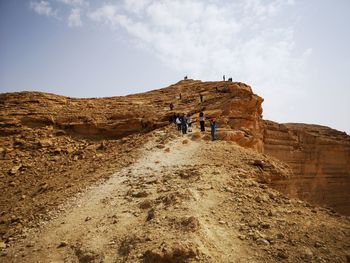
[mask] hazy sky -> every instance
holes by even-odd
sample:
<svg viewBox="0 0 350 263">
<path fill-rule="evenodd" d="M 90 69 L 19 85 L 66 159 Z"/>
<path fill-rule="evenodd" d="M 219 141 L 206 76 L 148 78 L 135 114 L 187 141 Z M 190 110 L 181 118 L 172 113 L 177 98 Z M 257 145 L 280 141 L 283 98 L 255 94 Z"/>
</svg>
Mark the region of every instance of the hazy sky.
<svg viewBox="0 0 350 263">
<path fill-rule="evenodd" d="M 205 80 L 221 80 L 223 75 L 251 85 L 255 93 L 263 97 L 264 118 L 280 122 L 300 122 L 322 124 L 350 133 L 350 0 L 154 0 L 117 0 L 113 1 L 79 0 L 0 0 L 0 92 L 35 90 L 77 97 L 97 97 L 123 95 L 164 87 L 176 82 L 187 75 L 191 78 Z"/>
</svg>

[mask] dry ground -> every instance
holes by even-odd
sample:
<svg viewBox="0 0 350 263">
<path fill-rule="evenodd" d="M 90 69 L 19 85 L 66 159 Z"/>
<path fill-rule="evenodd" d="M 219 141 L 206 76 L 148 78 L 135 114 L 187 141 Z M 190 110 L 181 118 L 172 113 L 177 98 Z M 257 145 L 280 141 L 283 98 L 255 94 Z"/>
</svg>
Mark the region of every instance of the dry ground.
<svg viewBox="0 0 350 263">
<path fill-rule="evenodd" d="M 41 222 L 38 227 L 24 231 L 23 238 L 5 243 L 7 248 L 2 250 L 0 262 L 282 262 L 349 262 L 350 248 L 350 222 L 348 217 L 341 216 L 326 209 L 312 206 L 301 201 L 289 199 L 268 186 L 269 177 L 284 176 L 286 169 L 282 164 L 232 143 L 221 141 L 210 142 L 202 139 L 198 132 L 190 136 L 180 136 L 170 128 L 153 132 L 148 142 L 142 147 L 140 156 L 128 166 L 119 169 L 107 180 L 101 181 L 70 199 L 63 205 L 49 213 L 50 220 Z"/>
</svg>

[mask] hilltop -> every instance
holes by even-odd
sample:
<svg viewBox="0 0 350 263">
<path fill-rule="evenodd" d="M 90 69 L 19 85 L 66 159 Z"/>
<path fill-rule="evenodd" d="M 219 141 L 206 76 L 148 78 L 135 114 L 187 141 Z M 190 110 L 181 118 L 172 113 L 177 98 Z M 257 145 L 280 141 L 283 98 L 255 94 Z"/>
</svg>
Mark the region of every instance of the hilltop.
<svg viewBox="0 0 350 263">
<path fill-rule="evenodd" d="M 3 190 L 0 196 L 0 242 L 2 259 L 6 262 L 251 262 L 348 262 L 350 253 L 350 233 L 349 212 L 350 140 L 348 135 L 326 127 L 300 124 L 279 124 L 262 119 L 262 100 L 247 84 L 236 82 L 206 82 L 186 80 L 162 89 L 127 96 L 96 99 L 78 99 L 43 93 L 29 92 L 0 94 L 1 111 L 0 116 L 0 154 L 1 160 L 0 185 Z M 169 122 L 172 113 L 189 113 L 197 123 L 199 110 L 204 110 L 207 118 L 215 117 L 218 122 L 218 141 L 210 142 L 208 133 L 200 133 L 196 127 L 192 134 L 181 136 Z M 174 111 L 169 110 L 170 102 L 174 104 Z"/>
</svg>

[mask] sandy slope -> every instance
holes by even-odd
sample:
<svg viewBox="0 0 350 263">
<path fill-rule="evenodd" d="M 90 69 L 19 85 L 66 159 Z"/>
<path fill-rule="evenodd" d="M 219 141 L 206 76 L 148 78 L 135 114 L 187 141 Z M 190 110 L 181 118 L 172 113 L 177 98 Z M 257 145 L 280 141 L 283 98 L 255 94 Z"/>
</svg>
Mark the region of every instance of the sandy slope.
<svg viewBox="0 0 350 263">
<path fill-rule="evenodd" d="M 264 157 L 254 152 L 244 149 L 232 143 L 217 141 L 191 140 L 191 136 L 180 136 L 170 129 L 155 131 L 153 137 L 144 147 L 140 158 L 128 167 L 118 171 L 106 181 L 99 183 L 69 201 L 55 212 L 51 221 L 42 223 L 40 228 L 29 231 L 26 238 L 14 244 L 6 250 L 6 255 L 0 258 L 0 262 L 281 262 L 346 262 L 349 254 L 350 234 L 350 226 L 349 219 L 332 213 L 328 210 L 311 206 L 300 201 L 288 199 L 264 184 L 257 183 L 252 178 L 265 173 L 264 167 L 257 167 L 251 163 Z M 271 161 L 270 167 L 274 167 L 277 172 L 283 172 L 279 166 Z"/>
</svg>

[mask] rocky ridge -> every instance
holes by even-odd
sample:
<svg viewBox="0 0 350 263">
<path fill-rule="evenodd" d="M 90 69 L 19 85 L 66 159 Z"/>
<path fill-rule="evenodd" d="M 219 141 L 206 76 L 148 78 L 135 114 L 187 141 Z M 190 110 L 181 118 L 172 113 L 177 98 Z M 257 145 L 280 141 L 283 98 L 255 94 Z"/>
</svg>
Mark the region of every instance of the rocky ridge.
<svg viewBox="0 0 350 263">
<path fill-rule="evenodd" d="M 230 197 L 219 192 L 232 194 L 234 199 L 225 206 L 217 205 L 210 213 L 225 216 L 227 211 L 234 207 L 229 220 L 219 218 L 211 227 L 229 224 L 233 228 L 226 249 L 237 243 L 233 236 L 250 245 L 249 249 L 244 248 L 249 258 L 261 262 L 279 260 L 294 262 L 312 261 L 329 262 L 335 257 L 337 262 L 345 262 L 349 249 L 346 245 L 349 241 L 349 231 L 348 219 L 327 208 L 321 208 L 277 194 L 269 185 L 293 197 L 303 198 L 315 204 L 326 204 L 345 214 L 348 210 L 348 193 L 346 189 L 349 177 L 348 135 L 317 126 L 293 124 L 282 125 L 262 120 L 262 98 L 254 94 L 248 85 L 236 82 L 206 82 L 186 80 L 163 89 L 128 96 L 96 99 L 79 99 L 34 92 L 0 94 L 0 156 L 1 160 L 0 185 L 3 190 L 0 196 L 0 244 L 6 258 L 19 262 L 17 256 L 28 256 L 26 238 L 35 236 L 30 229 L 41 227 L 57 216 L 55 212 L 68 198 L 73 198 L 86 190 L 89 185 L 103 185 L 104 180 L 115 180 L 114 172 L 130 168 L 125 180 L 115 191 L 120 193 L 126 187 L 130 188 L 125 196 L 126 204 L 132 205 L 134 201 L 153 195 L 155 200 L 138 204 L 141 209 L 145 208 L 147 223 L 143 229 L 152 232 L 152 220 L 157 217 L 158 208 L 152 206 L 164 198 L 157 191 L 151 194 L 141 188 L 148 188 L 149 183 L 139 183 L 140 173 L 132 180 L 132 168 L 149 149 L 147 145 L 151 139 L 153 149 L 165 156 L 174 150 L 169 145 L 179 136 L 173 133 L 173 127 L 157 132 L 167 127 L 170 116 L 174 113 L 189 113 L 198 122 L 198 112 L 203 109 L 207 118 L 216 117 L 219 126 L 218 135 L 221 144 L 208 145 L 209 134 L 194 132 L 179 144 L 185 148 L 187 144 L 201 146 L 196 153 L 197 157 L 184 164 L 189 166 L 196 161 L 197 167 L 168 167 L 173 173 L 159 172 L 166 163 L 165 159 L 153 161 L 158 174 L 155 184 L 158 188 L 171 188 L 178 184 L 184 189 L 214 192 L 207 196 L 217 196 L 218 204 Z M 177 216 L 194 206 L 197 210 L 183 214 L 183 218 L 174 219 L 171 224 L 159 224 L 159 232 L 154 231 L 155 236 L 172 233 L 163 239 L 168 248 L 156 249 L 160 244 L 153 242 L 151 246 L 146 246 L 145 233 L 135 233 L 136 241 L 110 240 L 122 252 L 110 256 L 118 262 L 134 262 L 140 260 L 147 262 L 177 262 L 175 255 L 179 255 L 182 260 L 212 262 L 219 260 L 222 253 L 227 253 L 214 248 L 219 240 L 215 239 L 202 248 L 208 237 L 198 226 L 208 226 L 204 223 L 213 219 L 208 215 L 201 218 L 194 216 L 205 212 L 198 199 L 175 194 L 165 198 L 165 203 L 184 198 L 186 206 L 175 208 L 173 216 Z M 53 248 L 74 247 L 70 263 L 90 255 L 90 263 L 105 256 L 103 250 L 92 252 L 81 244 L 82 235 L 72 236 L 73 245 L 63 239 L 67 232 L 62 233 L 62 244 L 51 240 Z M 328 182 L 316 191 L 310 174 L 315 178 L 325 177 L 341 194 L 325 202 L 311 196 L 333 191 Z M 178 227 L 197 229 L 200 233 L 191 244 L 175 244 L 179 234 Z M 287 223 L 275 221 L 270 234 L 266 235 L 264 229 L 271 229 L 263 223 L 276 214 L 273 206 L 280 210 L 288 210 L 284 217 Z M 274 237 L 278 232 L 287 234 L 296 250 L 279 246 L 274 248 Z M 312 222 L 305 225 L 301 218 L 308 214 L 310 219 L 316 217 L 320 223 L 312 227 L 312 239 L 308 231 Z M 116 215 L 96 214 L 103 221 L 106 215 L 109 228 L 123 210 L 117 210 Z M 210 184 L 212 177 L 207 174 L 220 175 L 223 181 L 217 187 Z M 304 160 L 313 160 L 315 156 L 323 156 L 308 167 L 301 167 Z M 162 205 L 160 218 L 173 214 L 167 207 Z M 38 259 L 48 252 L 42 247 L 36 248 Z M 11 248 L 18 249 L 22 241 L 25 248 L 21 248 L 22 254 L 11 252 Z M 140 214 L 137 207 L 128 209 L 138 219 Z M 236 214 L 243 207 L 247 207 L 240 220 Z M 88 223 L 95 217 L 88 213 L 84 219 Z M 246 152 L 231 142 L 253 150 Z M 110 210 L 107 200 L 112 196 L 105 196 L 106 210 Z M 258 191 L 249 190 L 255 181 Z M 197 166 L 205 166 L 210 170 L 202 171 Z M 170 102 L 176 106 L 172 112 L 169 108 Z M 57 210 L 61 213 L 67 211 L 64 207 Z M 303 234 L 295 233 L 296 229 L 302 229 Z M 327 247 L 322 253 L 316 248 Z M 230 262 L 228 258 L 222 258 L 221 262 Z M 281 163 L 269 156 L 285 161 Z M 142 171 L 152 170 L 152 165 Z M 334 246 L 330 240 L 338 240 Z M 244 221 L 238 229 L 239 220 Z M 321 167 L 315 172 L 312 167 Z M 278 201 L 272 202 L 275 194 Z M 300 178 L 307 186 L 298 182 Z M 339 206 L 339 202 L 343 202 L 346 206 Z M 218 238 L 223 232 L 215 233 Z M 334 179 L 340 174 L 341 180 Z M 200 94 L 205 101 L 200 102 Z M 204 154 L 202 149 L 212 154 Z M 279 219 L 284 214 L 277 213 Z M 286 228 L 277 228 L 284 224 Z M 91 232 L 98 231 L 92 227 Z M 256 245 L 258 250 L 251 249 Z M 261 257 L 256 256 L 264 251 Z"/>
<path fill-rule="evenodd" d="M 51 213 L 52 220 L 41 223 L 39 229 L 28 230 L 24 234 L 24 239 L 7 243 L 6 259 L 11 262 L 146 262 L 346 262 L 350 250 L 349 243 L 350 237 L 349 218 L 335 213 L 328 209 L 317 207 L 296 199 L 292 199 L 269 187 L 264 178 L 273 174 L 276 179 L 288 176 L 288 167 L 277 161 L 227 141 L 207 142 L 199 132 L 184 137 L 176 134 L 174 127 L 151 132 L 149 142 L 144 145 L 140 158 L 128 167 L 120 170 L 104 182 L 84 191 L 65 205 L 60 207 L 59 213 Z"/>
</svg>

